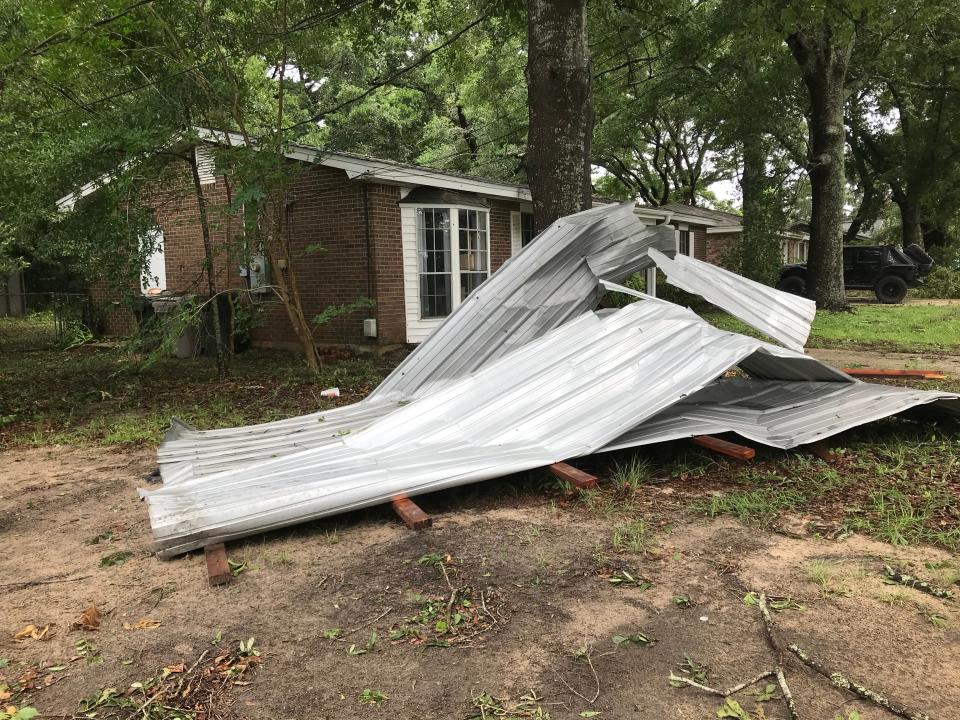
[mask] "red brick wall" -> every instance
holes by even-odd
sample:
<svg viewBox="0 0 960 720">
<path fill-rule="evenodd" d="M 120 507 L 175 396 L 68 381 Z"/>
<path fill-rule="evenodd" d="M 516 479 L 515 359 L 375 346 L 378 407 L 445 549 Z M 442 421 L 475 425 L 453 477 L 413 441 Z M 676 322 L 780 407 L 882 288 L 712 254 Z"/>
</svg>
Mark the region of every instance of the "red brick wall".
<svg viewBox="0 0 960 720">
<path fill-rule="evenodd" d="M 315 328 L 314 335 L 319 344 L 386 345 L 403 343 L 406 339 L 399 187 L 348 179 L 344 170 L 298 164 L 302 171 L 295 176 L 288 193 L 287 219 L 292 259 L 306 316 L 310 320 L 328 306 L 346 304 L 365 296 L 377 302 L 374 309 L 356 311 Z M 198 206 L 188 168 L 184 164 L 183 173 L 155 192 L 153 199 L 154 215 L 163 230 L 167 291 L 207 295 L 202 236 L 198 216 Z M 217 290 L 246 288 L 246 280 L 240 276 L 236 240 L 243 231 L 243 217 L 229 215 L 228 185 L 221 176 L 213 184 L 203 185 L 214 248 Z M 258 317 L 251 338 L 256 345 L 297 346 L 296 338 L 282 304 L 271 295 L 257 296 L 253 306 Z M 490 221 L 491 268 L 496 271 L 510 255 L 511 239 L 510 211 L 519 209 L 519 203 L 491 200 Z M 110 310 L 105 323 L 109 334 L 128 334 L 136 326 L 133 314 L 125 310 Z M 376 317 L 378 338 L 363 338 L 363 318 Z M 107 287 L 96 285 L 90 291 L 102 306 L 109 307 Z"/>
<path fill-rule="evenodd" d="M 725 267 L 728 267 L 729 252 L 737 237 L 736 234 L 725 233 L 707 235 L 706 260 L 711 263 Z"/>
<path fill-rule="evenodd" d="M 399 202 L 400 198 L 400 187 L 367 183 L 366 188 L 372 243 L 376 308 L 377 329 L 380 342 L 386 344 L 404 343 L 406 339 L 406 329 L 401 226 Z"/>
<path fill-rule="evenodd" d="M 689 225 L 688 227 L 692 234 L 694 239 L 694 258 L 703 261 L 707 261 L 707 250 L 708 242 L 706 232 L 706 226 Z"/>
<path fill-rule="evenodd" d="M 519 203 L 504 201 L 490 201 L 490 256 L 491 270 L 495 271 L 511 256 L 511 211 L 519 211 Z"/>
</svg>

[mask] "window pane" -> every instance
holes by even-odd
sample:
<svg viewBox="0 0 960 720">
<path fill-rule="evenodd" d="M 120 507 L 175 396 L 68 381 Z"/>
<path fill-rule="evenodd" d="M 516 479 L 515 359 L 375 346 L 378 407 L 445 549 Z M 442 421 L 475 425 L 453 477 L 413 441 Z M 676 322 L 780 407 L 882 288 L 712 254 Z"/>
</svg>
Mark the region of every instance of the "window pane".
<svg viewBox="0 0 960 720">
<path fill-rule="evenodd" d="M 421 318 L 444 317 L 450 313 L 452 304 L 450 228 L 450 213 L 449 209 L 429 208 L 419 208 L 417 212 L 417 238 L 419 255 Z"/>
<path fill-rule="evenodd" d="M 460 242 L 460 252 L 459 256 L 460 268 L 460 297 L 461 301 L 486 279 L 488 275 L 488 253 L 487 212 L 475 210 L 460 210 L 458 216 L 461 222 L 459 230 Z"/>
<path fill-rule="evenodd" d="M 534 239 L 534 218 L 532 213 L 521 213 L 521 246 L 524 247 Z"/>
</svg>

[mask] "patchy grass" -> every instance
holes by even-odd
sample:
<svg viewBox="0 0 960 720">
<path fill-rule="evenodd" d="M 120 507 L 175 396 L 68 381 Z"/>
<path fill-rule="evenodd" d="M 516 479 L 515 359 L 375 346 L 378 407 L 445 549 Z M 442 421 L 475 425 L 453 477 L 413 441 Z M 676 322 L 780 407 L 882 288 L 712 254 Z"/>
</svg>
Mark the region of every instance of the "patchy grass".
<svg viewBox="0 0 960 720">
<path fill-rule="evenodd" d="M 50 332 L 51 319 L 43 314 L 27 318 L 0 318 L 0 375 L 6 381 L 0 385 L 0 444 L 11 445 L 78 444 L 88 443 L 129 446 L 158 443 L 174 415 L 201 429 L 268 421 L 353 402 L 367 394 L 397 362 L 397 357 L 356 356 L 327 363 L 318 376 L 311 373 L 297 354 L 274 351 L 251 351 L 234 356 L 228 378 L 218 379 L 211 359 L 204 357 L 186 360 L 164 358 L 144 369 L 117 345 L 102 343 L 65 350 L 50 348 L 26 351 L 15 341 L 18 336 L 33 337 Z M 321 399 L 320 390 L 333 385 L 341 388 L 341 397 L 336 401 Z"/>
<path fill-rule="evenodd" d="M 901 305 L 897 306 L 868 305 L 855 307 L 849 312 L 818 311 L 807 346 L 815 348 L 855 348 L 905 352 L 953 352 L 960 348 L 960 310 L 955 306 Z M 716 311 L 703 313 L 704 317 L 715 325 L 724 329 L 757 337 L 764 337 L 726 313 Z"/>
</svg>

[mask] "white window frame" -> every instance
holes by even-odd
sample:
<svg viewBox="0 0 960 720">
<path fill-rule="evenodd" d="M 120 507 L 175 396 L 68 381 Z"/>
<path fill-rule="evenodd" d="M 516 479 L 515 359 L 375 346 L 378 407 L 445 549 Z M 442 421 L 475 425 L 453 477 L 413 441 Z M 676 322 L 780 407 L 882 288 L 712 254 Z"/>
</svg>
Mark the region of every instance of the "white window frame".
<svg viewBox="0 0 960 720">
<path fill-rule="evenodd" d="M 796 257 L 795 261 L 799 263 L 807 263 L 809 249 L 807 240 L 802 240 L 797 242 L 796 249 Z"/>
<path fill-rule="evenodd" d="M 695 257 L 695 235 L 694 230 L 685 223 L 681 223 L 676 226 L 675 233 L 675 250 L 677 254 L 680 254 L 680 232 L 683 231 L 688 233 L 688 239 L 689 257 Z"/>
<path fill-rule="evenodd" d="M 165 290 L 167 286 L 166 277 L 164 236 L 161 228 L 154 228 L 147 231 L 145 240 L 150 240 L 153 247 L 148 259 L 148 266 L 141 276 L 141 291 L 143 295 L 149 296 L 158 294 Z"/>
<path fill-rule="evenodd" d="M 533 216 L 532 207 L 525 207 L 521 206 L 521 209 L 510 213 L 511 239 L 511 257 L 516 255 L 523 249 L 522 236 L 522 216 L 525 214 Z"/>
<path fill-rule="evenodd" d="M 429 209 L 448 210 L 450 217 L 451 276 L 451 315 L 462 302 L 460 295 L 460 281 L 459 210 L 465 210 L 485 213 L 486 249 L 486 274 L 488 280 L 492 272 L 491 256 L 492 244 L 490 222 L 491 208 L 466 205 L 428 204 L 404 205 L 404 209 L 408 208 L 412 211 L 413 227 L 413 235 L 412 240 L 416 261 L 415 286 L 412 293 L 407 294 L 408 300 L 417 297 L 415 318 L 420 324 L 433 323 L 438 325 L 447 317 L 423 317 L 423 310 L 420 306 L 420 268 L 419 264 L 420 244 L 416 226 L 417 211 Z M 410 341 L 410 326 L 411 314 L 408 306 L 408 341 Z M 414 274 L 407 274 L 407 282 L 414 280 Z"/>
</svg>

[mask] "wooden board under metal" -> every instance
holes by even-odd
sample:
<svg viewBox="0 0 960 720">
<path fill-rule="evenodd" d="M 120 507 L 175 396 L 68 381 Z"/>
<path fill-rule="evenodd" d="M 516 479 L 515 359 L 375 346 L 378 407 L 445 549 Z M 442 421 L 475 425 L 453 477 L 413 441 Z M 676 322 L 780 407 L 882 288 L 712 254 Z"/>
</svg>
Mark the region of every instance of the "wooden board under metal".
<svg viewBox="0 0 960 720">
<path fill-rule="evenodd" d="M 224 544 L 219 543 L 213 545 L 205 546 L 204 551 L 209 584 L 213 586 L 229 583 L 233 577 L 230 571 Z"/>
<path fill-rule="evenodd" d="M 717 453 L 740 460 L 749 460 L 755 458 L 755 449 L 707 435 L 700 435 L 690 438 L 693 443 Z"/>
<path fill-rule="evenodd" d="M 416 504 L 410 499 L 404 496 L 392 499 L 391 503 L 392 507 L 395 512 L 411 530 L 420 530 L 432 526 L 432 518 L 428 515 Z"/>
<path fill-rule="evenodd" d="M 945 379 L 945 375 L 943 371 L 939 370 L 925 369 L 898 369 L 876 368 L 843 368 L 843 371 L 849 375 L 859 377 L 873 377 L 877 378 L 892 377 L 927 379 Z"/>
<path fill-rule="evenodd" d="M 597 487 L 597 478 L 587 473 L 564 462 L 558 462 L 546 467 L 552 474 L 561 479 L 580 489 L 591 489 Z"/>
</svg>

